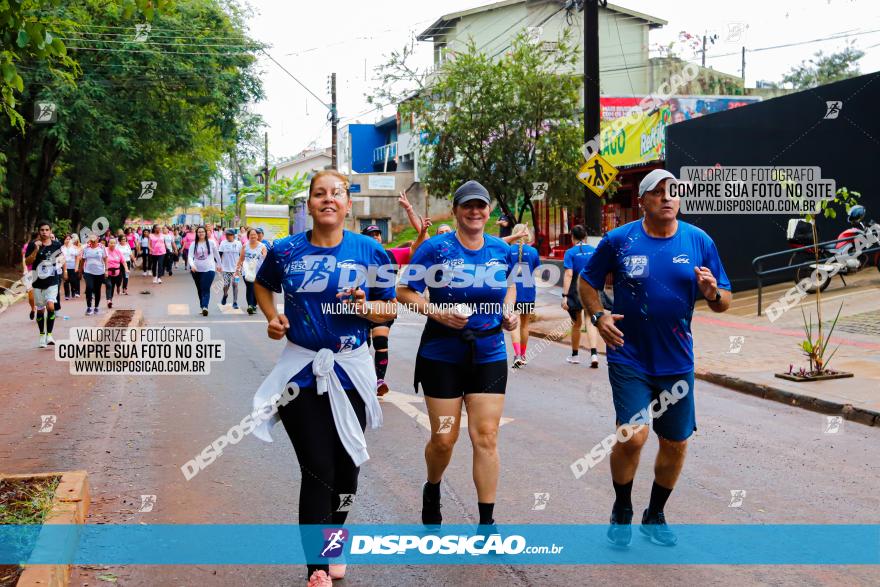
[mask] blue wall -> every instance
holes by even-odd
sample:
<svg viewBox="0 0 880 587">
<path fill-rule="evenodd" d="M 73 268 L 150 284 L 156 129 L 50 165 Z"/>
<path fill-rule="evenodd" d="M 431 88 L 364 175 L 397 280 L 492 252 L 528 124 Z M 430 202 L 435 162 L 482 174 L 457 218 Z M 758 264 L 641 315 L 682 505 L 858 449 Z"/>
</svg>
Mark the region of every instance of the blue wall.
<svg viewBox="0 0 880 587">
<path fill-rule="evenodd" d="M 385 133 L 381 132 L 372 124 L 352 124 L 348 126 L 351 142 L 352 171 L 355 173 L 369 173 L 373 172 L 373 165 L 372 158 L 374 149 L 385 144 Z"/>
</svg>

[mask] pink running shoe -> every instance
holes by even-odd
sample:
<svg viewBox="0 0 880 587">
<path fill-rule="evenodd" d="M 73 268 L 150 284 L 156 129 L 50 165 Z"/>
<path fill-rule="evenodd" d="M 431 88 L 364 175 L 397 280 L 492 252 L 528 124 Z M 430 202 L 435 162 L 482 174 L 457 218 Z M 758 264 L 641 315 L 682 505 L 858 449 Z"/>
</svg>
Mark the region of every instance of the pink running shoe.
<svg viewBox="0 0 880 587">
<path fill-rule="evenodd" d="M 322 570 L 318 570 L 313 573 L 309 579 L 308 583 L 308 587 L 332 587 L 332 579 L 328 576 L 326 572 Z"/>
</svg>

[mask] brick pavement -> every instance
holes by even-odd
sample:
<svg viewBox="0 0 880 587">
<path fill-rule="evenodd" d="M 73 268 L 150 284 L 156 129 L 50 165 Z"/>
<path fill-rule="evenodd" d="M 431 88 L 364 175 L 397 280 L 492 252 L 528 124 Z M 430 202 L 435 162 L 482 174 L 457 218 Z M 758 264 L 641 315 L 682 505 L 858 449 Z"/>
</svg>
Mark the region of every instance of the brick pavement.
<svg viewBox="0 0 880 587">
<path fill-rule="evenodd" d="M 827 413 L 838 413 L 867 424 L 880 425 L 880 297 L 876 288 L 854 289 L 845 296 L 840 321 L 832 337 L 831 348 L 841 345 L 830 363 L 831 368 L 855 373 L 853 378 L 805 383 L 792 382 L 774 377 L 774 373 L 787 371 L 790 364 L 796 369 L 807 366 L 806 358 L 799 346 L 803 336 L 801 308 L 793 308 L 772 324 L 766 316 L 742 315 L 746 312 L 716 314 L 704 303 L 698 304 L 692 324 L 695 346 L 697 376 L 740 391 Z M 533 335 L 543 337 L 563 323 L 567 315 L 560 307 L 561 288 L 556 287 L 540 290 L 536 307 L 536 318 L 531 329 Z M 841 303 L 841 297 L 828 296 L 822 305 L 824 327 L 829 326 Z M 815 312 L 814 298 L 810 297 L 804 307 L 805 313 Z M 559 342 L 570 345 L 570 338 L 567 334 Z M 586 348 L 586 336 L 581 337 L 581 346 Z M 750 292 L 743 292 L 742 298 L 748 300 Z M 604 352 L 604 344 L 600 341 L 600 352 Z"/>
</svg>

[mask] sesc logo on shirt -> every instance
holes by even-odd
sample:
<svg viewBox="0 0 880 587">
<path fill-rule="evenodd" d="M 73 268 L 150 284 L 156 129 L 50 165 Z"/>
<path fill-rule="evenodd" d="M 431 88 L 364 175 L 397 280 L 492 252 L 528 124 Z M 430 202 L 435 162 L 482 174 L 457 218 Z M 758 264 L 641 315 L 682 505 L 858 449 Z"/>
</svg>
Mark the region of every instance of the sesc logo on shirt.
<svg viewBox="0 0 880 587">
<path fill-rule="evenodd" d="M 353 335 L 344 335 L 339 337 L 340 339 L 338 353 L 350 352 L 354 350 L 358 343 L 357 336 Z"/>
<path fill-rule="evenodd" d="M 292 263 L 288 268 L 287 275 L 289 276 L 304 272 L 301 283 L 296 289 L 297 292 L 315 293 L 325 291 L 328 285 L 330 275 L 336 268 L 336 258 L 331 255 L 305 255 L 301 261 Z"/>
<path fill-rule="evenodd" d="M 630 255 L 632 256 L 625 257 L 623 261 L 625 271 L 628 277 L 633 278 L 646 278 L 649 276 L 648 257 L 644 255 Z"/>
</svg>

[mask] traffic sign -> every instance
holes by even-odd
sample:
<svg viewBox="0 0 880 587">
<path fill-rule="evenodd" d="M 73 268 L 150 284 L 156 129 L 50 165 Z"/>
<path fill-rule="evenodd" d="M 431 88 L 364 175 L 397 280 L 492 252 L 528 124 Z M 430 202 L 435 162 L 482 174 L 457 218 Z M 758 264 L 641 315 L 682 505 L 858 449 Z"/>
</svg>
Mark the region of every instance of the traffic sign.
<svg viewBox="0 0 880 587">
<path fill-rule="evenodd" d="M 582 165 L 577 174 L 577 179 L 600 197 L 618 174 L 618 169 L 614 167 L 600 155 L 596 153 Z"/>
</svg>

